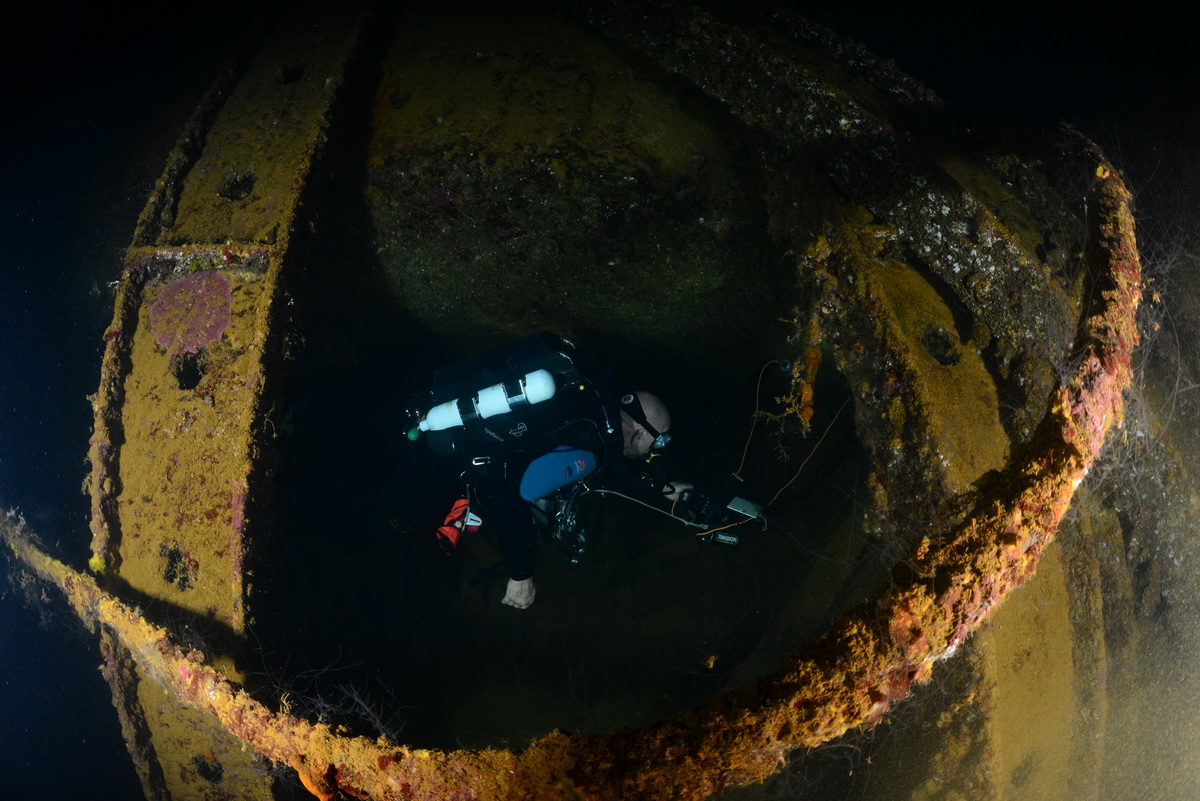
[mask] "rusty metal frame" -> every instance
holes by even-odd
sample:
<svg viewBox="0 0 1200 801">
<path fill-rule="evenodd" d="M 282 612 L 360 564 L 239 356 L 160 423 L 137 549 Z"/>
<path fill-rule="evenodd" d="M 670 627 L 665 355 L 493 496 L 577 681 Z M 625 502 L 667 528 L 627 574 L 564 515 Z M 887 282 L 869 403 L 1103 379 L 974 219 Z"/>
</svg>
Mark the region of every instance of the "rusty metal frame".
<svg viewBox="0 0 1200 801">
<path fill-rule="evenodd" d="M 0 521 L 0 532 L 16 559 L 61 589 L 78 615 L 110 635 L 136 664 L 136 678 L 161 686 L 178 702 L 199 711 L 265 759 L 291 765 L 315 796 L 329 800 L 337 790 L 360 799 L 702 799 L 729 787 L 761 781 L 785 764 L 792 750 L 817 746 L 853 727 L 872 724 L 959 646 L 1005 596 L 1029 578 L 1111 427 L 1120 419 L 1123 392 L 1130 382 L 1141 276 L 1128 192 L 1116 170 L 1093 148 L 1088 155 L 1095 177 L 1088 199 L 1088 247 L 1085 257 L 1094 290 L 1080 319 L 1072 371 L 1054 391 L 1052 408 L 1021 450 L 949 533 L 919 538 L 907 575 L 873 600 L 850 611 L 817 643 L 801 648 L 775 673 L 658 724 L 599 735 L 548 734 L 524 750 L 434 751 L 348 735 L 265 707 L 201 652 L 187 650 L 96 581 L 43 554 L 12 516 Z M 121 423 L 132 336 L 148 336 L 131 325 L 145 303 L 144 288 L 165 261 L 177 266 L 197 257 L 223 259 L 228 246 L 211 241 L 192 248 L 160 241 L 149 245 L 141 233 L 131 249 L 105 356 L 92 445 L 93 569 L 110 581 L 120 570 L 112 533 L 120 513 L 119 452 L 131 442 Z M 254 227 L 255 235 L 229 250 L 240 265 L 253 257 L 269 263 L 261 289 L 269 300 L 255 319 L 264 342 L 269 333 L 277 272 L 287 257 L 286 232 L 296 215 L 292 204 L 279 227 Z M 248 421 L 239 477 L 229 491 L 231 512 L 226 522 L 240 541 L 246 525 L 244 508 L 261 433 Z M 323 115 L 318 113 L 296 181 L 297 194 L 323 134 Z M 244 376 L 259 398 L 262 377 Z"/>
</svg>

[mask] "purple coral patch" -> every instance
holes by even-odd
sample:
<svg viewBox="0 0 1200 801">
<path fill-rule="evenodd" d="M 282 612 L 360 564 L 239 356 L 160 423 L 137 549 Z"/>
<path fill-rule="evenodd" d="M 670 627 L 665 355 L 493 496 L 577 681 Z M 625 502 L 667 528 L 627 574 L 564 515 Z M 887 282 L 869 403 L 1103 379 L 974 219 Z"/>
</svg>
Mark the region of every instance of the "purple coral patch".
<svg viewBox="0 0 1200 801">
<path fill-rule="evenodd" d="M 170 357 L 186 353 L 194 354 L 220 339 L 230 320 L 232 290 L 229 279 L 219 272 L 200 272 L 176 279 L 162 288 L 149 313 L 149 321 L 156 343 L 166 348 Z"/>
</svg>

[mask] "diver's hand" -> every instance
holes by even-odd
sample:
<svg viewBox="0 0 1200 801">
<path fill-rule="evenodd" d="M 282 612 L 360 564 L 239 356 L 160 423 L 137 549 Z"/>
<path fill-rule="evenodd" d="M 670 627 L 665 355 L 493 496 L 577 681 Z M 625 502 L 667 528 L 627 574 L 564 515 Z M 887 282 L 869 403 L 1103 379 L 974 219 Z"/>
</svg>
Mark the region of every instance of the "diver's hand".
<svg viewBox="0 0 1200 801">
<path fill-rule="evenodd" d="M 694 488 L 693 484 L 689 482 L 677 481 L 673 481 L 666 485 L 674 491 L 665 493 L 664 497 L 668 500 L 674 502 L 686 491 Z"/>
<path fill-rule="evenodd" d="M 522 580 L 509 579 L 502 603 L 518 609 L 526 609 L 533 603 L 535 596 L 535 587 L 532 577 Z"/>
</svg>

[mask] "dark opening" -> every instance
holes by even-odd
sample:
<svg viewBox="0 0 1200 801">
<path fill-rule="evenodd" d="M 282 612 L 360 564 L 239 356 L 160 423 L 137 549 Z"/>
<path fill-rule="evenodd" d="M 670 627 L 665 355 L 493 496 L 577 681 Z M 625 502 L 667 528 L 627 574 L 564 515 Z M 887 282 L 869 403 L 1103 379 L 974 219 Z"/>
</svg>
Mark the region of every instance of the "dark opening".
<svg viewBox="0 0 1200 801">
<path fill-rule="evenodd" d="M 298 82 L 303 78 L 305 70 L 304 66 L 300 64 L 285 64 L 280 66 L 277 81 L 282 84 L 288 84 Z"/>
<path fill-rule="evenodd" d="M 931 357 L 944 366 L 952 366 L 958 363 L 961 357 L 958 346 L 950 333 L 940 326 L 930 326 L 923 331 L 921 337 L 922 344 Z"/>
<path fill-rule="evenodd" d="M 243 200 L 250 195 L 255 186 L 256 179 L 253 171 L 232 171 L 227 174 L 221 186 L 217 191 L 218 195 L 228 200 L 235 201 Z"/>
<path fill-rule="evenodd" d="M 208 359 L 206 350 L 202 349 L 196 353 L 183 353 L 178 355 L 171 360 L 171 370 L 178 383 L 179 389 L 184 390 L 194 390 L 207 373 Z"/>
</svg>

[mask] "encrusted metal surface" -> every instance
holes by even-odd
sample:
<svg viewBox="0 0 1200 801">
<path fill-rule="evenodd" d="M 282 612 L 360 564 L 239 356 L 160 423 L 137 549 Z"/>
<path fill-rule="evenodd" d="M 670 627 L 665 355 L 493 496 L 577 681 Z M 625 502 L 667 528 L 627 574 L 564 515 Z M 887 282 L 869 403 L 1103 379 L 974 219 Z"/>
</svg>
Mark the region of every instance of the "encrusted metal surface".
<svg viewBox="0 0 1200 801">
<path fill-rule="evenodd" d="M 817 746 L 855 726 L 870 725 L 956 649 L 1005 595 L 1028 579 L 1119 412 L 1130 369 L 1141 277 L 1127 190 L 1105 157 L 1081 138 L 1072 161 L 1087 175 L 1087 220 L 1073 221 L 1034 172 L 1017 161 L 989 163 L 940 138 L 933 95 L 866 52 L 800 20 L 785 20 L 770 33 L 673 8 L 631 11 L 597 4 L 581 10 L 584 18 L 693 82 L 766 138 L 762 151 L 772 226 L 790 244 L 800 282 L 813 296 L 812 308 L 795 320 L 795 338 L 828 349 L 851 387 L 857 430 L 873 459 L 874 525 L 907 550 L 887 587 L 767 676 L 656 725 L 598 735 L 548 734 L 524 750 L 433 751 L 343 734 L 265 707 L 240 689 L 230 667 L 185 647 L 92 581 L 41 555 L 10 520 L 0 525 L 17 557 L 64 590 L 81 616 L 102 626 L 111 680 L 126 689 L 136 673 L 268 759 L 291 765 L 317 797 L 524 799 L 699 799 L 770 776 L 794 749 Z M 265 85 L 296 73 L 274 67 L 254 74 L 244 100 L 256 113 L 215 119 L 231 133 L 206 140 L 218 152 L 193 156 L 188 170 L 171 166 L 135 237 L 109 334 L 92 447 L 93 568 L 118 589 L 170 600 L 240 633 L 244 624 L 242 561 L 259 446 L 273 303 L 299 193 L 322 132 L 329 99 L 321 86 L 295 137 L 274 138 L 273 120 L 291 119 L 292 99 L 274 115 L 263 111 Z M 148 748 L 147 726 L 130 704 L 122 717 L 135 759 L 166 761 Z M 142 780 L 152 798 L 187 795 L 167 774 L 145 769 Z M 266 149 L 228 158 L 249 143 L 280 148 L 289 165 L 257 166 Z M 1050 253 L 1039 217 L 1076 245 L 1063 258 Z M 271 198 L 254 196 L 260 180 L 273 188 Z M 337 84 L 339 55 L 327 72 Z"/>
<path fill-rule="evenodd" d="M 126 257 L 102 367 L 91 446 L 92 568 L 126 598 L 212 632 L 213 662 L 229 675 L 239 676 L 234 660 L 246 628 L 248 528 L 267 455 L 263 452 L 264 398 L 279 348 L 276 326 L 280 271 L 296 257 L 288 250 L 307 178 L 324 141 L 329 112 L 362 25 L 362 10 L 333 15 L 313 6 L 291 10 L 249 58 L 233 65 L 209 92 L 175 148 L 143 214 Z M 212 718 L 180 705 L 166 684 L 146 681 L 143 660 L 132 656 L 143 671 L 126 667 L 138 644 L 106 628 L 102 636 L 108 675 L 125 735 L 148 798 L 209 798 L 214 791 L 240 798 L 269 798 L 271 782 L 259 758 L 248 752 Z"/>
</svg>

